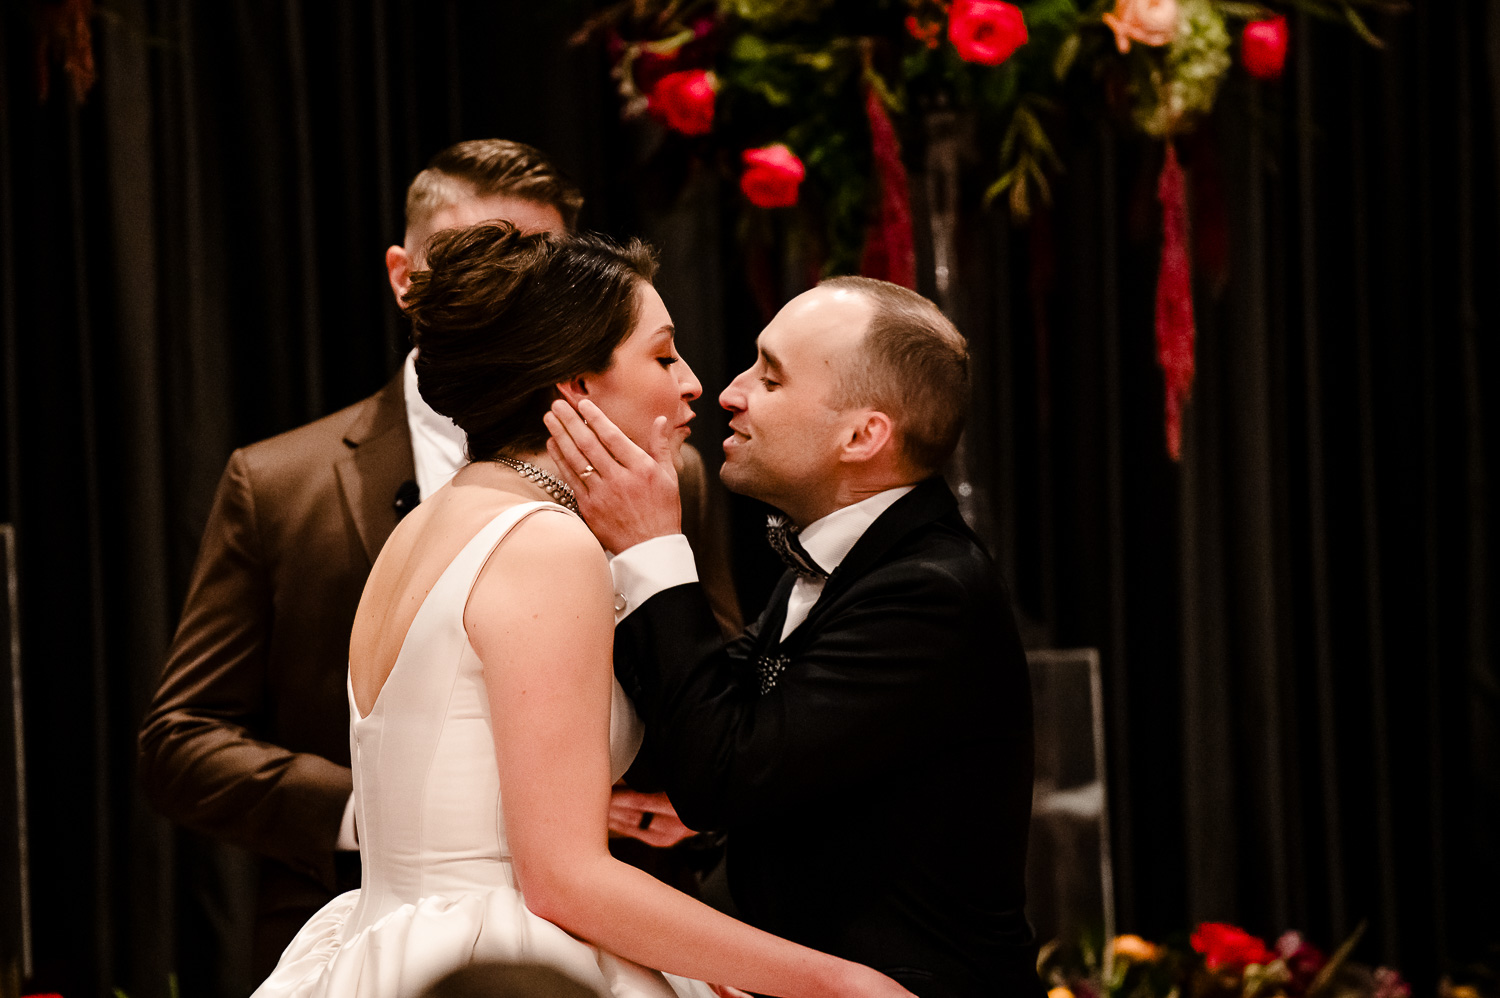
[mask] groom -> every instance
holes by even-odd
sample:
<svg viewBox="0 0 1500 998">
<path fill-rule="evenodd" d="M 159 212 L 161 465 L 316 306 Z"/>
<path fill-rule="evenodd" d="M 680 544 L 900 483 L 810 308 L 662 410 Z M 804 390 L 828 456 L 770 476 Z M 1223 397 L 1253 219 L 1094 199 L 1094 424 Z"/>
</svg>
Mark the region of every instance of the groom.
<svg viewBox="0 0 1500 998">
<path fill-rule="evenodd" d="M 790 567 L 758 621 L 726 647 L 719 638 L 678 518 L 669 454 L 644 454 L 586 401 L 579 413 L 558 402 L 548 420 L 553 448 L 591 527 L 615 557 L 617 672 L 647 722 L 652 760 L 687 825 L 727 830 L 730 891 L 748 921 L 769 931 L 882 970 L 924 998 L 1040 995 L 1032 933 L 1024 915 L 1024 866 L 1032 780 L 1032 730 L 1027 670 L 1005 590 L 939 474 L 963 430 L 969 390 L 967 342 L 929 300 L 898 286 L 862 278 L 836 278 L 791 301 L 759 336 L 757 361 L 724 389 L 719 401 L 732 415 L 721 476 L 727 487 L 778 507 L 787 517 L 769 532 Z"/>
</svg>

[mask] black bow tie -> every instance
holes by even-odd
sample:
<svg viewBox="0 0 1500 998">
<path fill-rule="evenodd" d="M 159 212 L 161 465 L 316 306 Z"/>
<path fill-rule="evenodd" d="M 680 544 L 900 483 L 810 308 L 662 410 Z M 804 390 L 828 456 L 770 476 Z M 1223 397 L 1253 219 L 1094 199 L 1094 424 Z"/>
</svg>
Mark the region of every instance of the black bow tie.
<svg viewBox="0 0 1500 998">
<path fill-rule="evenodd" d="M 819 566 L 812 558 L 797 539 L 798 527 L 783 516 L 769 515 L 767 522 L 767 534 L 770 545 L 787 567 L 802 577 L 812 579 L 828 579 L 830 573 Z"/>
</svg>

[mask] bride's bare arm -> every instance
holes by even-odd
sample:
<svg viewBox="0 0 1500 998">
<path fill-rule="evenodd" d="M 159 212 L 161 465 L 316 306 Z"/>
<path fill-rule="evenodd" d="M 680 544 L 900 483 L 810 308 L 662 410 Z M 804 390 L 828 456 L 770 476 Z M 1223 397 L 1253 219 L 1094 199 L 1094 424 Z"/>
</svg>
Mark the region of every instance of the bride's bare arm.
<svg viewBox="0 0 1500 998">
<path fill-rule="evenodd" d="M 482 660 L 492 714 L 507 833 L 521 889 L 531 910 L 578 936 L 638 963 L 676 974 L 779 996 L 908 996 L 908 991 L 871 969 L 803 947 L 731 919 L 610 856 L 606 833 L 610 780 L 608 751 L 613 621 L 611 579 L 599 546 L 581 521 L 546 512 L 526 519 L 506 538 L 482 571 L 463 617 L 472 644 Z"/>
</svg>

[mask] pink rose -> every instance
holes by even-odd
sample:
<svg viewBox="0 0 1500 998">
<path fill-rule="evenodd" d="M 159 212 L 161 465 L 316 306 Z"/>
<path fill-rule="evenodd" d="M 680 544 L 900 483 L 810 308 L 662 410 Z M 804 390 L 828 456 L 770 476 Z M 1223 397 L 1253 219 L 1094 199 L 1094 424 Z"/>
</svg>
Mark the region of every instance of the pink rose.
<svg viewBox="0 0 1500 998">
<path fill-rule="evenodd" d="M 745 168 L 740 180 L 740 188 L 750 202 L 762 208 L 788 207 L 797 204 L 799 186 L 805 176 L 806 170 L 801 160 L 784 144 L 775 144 L 756 149 L 744 150 L 742 157 Z"/>
<path fill-rule="evenodd" d="M 694 69 L 670 73 L 662 77 L 650 91 L 648 102 L 649 110 L 671 128 L 689 135 L 704 135 L 712 131 L 715 99 L 715 82 L 712 74 L 700 69 Z"/>
<path fill-rule="evenodd" d="M 1278 938 L 1274 948 L 1277 956 L 1284 961 L 1292 978 L 1293 993 L 1300 994 L 1306 991 L 1307 987 L 1327 963 L 1327 958 L 1323 953 L 1311 944 L 1299 932 L 1289 931 Z"/>
<path fill-rule="evenodd" d="M 1019 8 L 1002 0 L 955 0 L 950 12 L 949 37 L 960 57 L 966 61 L 991 66 L 1000 65 L 1028 40 L 1028 34 L 1023 15 Z"/>
<path fill-rule="evenodd" d="M 1374 989 L 1373 998 L 1411 998 L 1411 987 L 1396 970 L 1386 967 L 1379 967 L 1374 973 Z"/>
<path fill-rule="evenodd" d="M 1278 79 L 1282 73 L 1288 46 L 1288 30 L 1285 16 L 1278 16 L 1270 19 L 1252 22 L 1246 25 L 1242 37 L 1241 54 L 1242 62 L 1251 76 L 1268 81 Z"/>
<path fill-rule="evenodd" d="M 1114 10 L 1103 15 L 1102 20 L 1114 32 L 1118 49 L 1122 53 L 1128 52 L 1132 41 L 1151 46 L 1162 46 L 1171 42 L 1177 33 L 1179 13 L 1177 0 L 1116 0 Z"/>
<path fill-rule="evenodd" d="M 1202 923 L 1192 935 L 1190 941 L 1192 948 L 1204 956 L 1207 967 L 1213 971 L 1226 970 L 1240 970 L 1251 964 L 1262 965 L 1268 964 L 1275 956 L 1260 939 L 1235 926 L 1224 923 Z"/>
</svg>

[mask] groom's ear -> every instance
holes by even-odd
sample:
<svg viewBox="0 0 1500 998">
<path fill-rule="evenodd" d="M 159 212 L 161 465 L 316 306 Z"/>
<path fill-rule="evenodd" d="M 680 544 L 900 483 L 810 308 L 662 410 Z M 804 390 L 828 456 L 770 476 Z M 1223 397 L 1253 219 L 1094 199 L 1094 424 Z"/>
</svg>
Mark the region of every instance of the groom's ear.
<svg viewBox="0 0 1500 998">
<path fill-rule="evenodd" d="M 858 463 L 868 461 L 894 445 L 894 423 L 890 416 L 878 410 L 864 410 L 848 428 L 847 434 L 840 446 L 840 460 L 849 463 Z"/>
<path fill-rule="evenodd" d="M 585 377 L 580 376 L 565 382 L 558 382 L 555 387 L 560 396 L 576 409 L 580 401 L 589 397 L 589 392 Z"/>
</svg>

